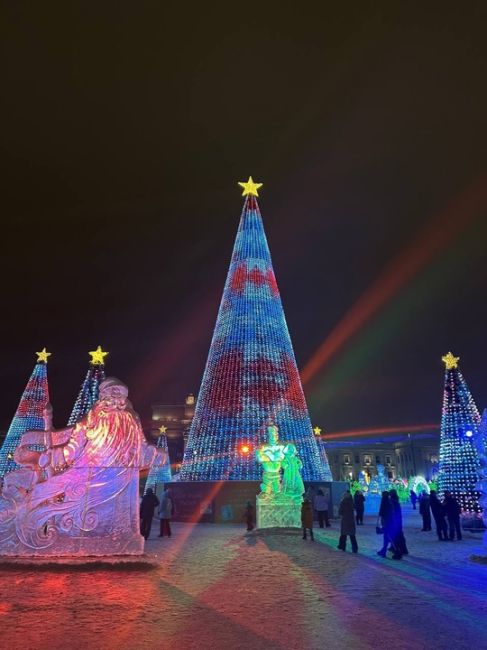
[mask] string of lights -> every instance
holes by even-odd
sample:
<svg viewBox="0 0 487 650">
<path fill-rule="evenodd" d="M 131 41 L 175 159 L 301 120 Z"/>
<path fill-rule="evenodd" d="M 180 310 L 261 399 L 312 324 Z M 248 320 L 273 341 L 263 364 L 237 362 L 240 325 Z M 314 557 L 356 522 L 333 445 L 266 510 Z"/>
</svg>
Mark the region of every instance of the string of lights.
<svg viewBox="0 0 487 650">
<path fill-rule="evenodd" d="M 278 425 L 281 438 L 294 443 L 303 462 L 303 479 L 308 480 L 332 480 L 326 454 L 320 453 L 312 428 L 271 259 L 261 216 L 256 198 L 258 186 L 250 177 L 248 183 L 241 183 L 245 199 L 226 282 L 185 452 L 180 477 L 182 481 L 231 480 L 259 480 L 262 473 L 255 460 L 255 449 L 266 441 L 265 428 L 270 421 Z"/>
<path fill-rule="evenodd" d="M 50 355 L 45 348 L 40 352 L 36 353 L 38 358 L 24 391 L 7 433 L 5 440 L 0 451 L 0 477 L 19 468 L 14 459 L 14 453 L 17 448 L 24 433 L 30 430 L 44 430 L 44 412 L 49 402 L 49 396 L 47 370 L 47 362 Z"/>
<path fill-rule="evenodd" d="M 479 492 L 475 490 L 478 479 L 479 458 L 475 442 L 479 434 L 480 416 L 478 410 L 464 378 L 458 366 L 459 359 L 450 352 L 442 358 L 445 364 L 445 373 L 439 459 L 438 489 L 442 497 L 447 490 L 457 499 L 463 512 L 475 513 L 481 511 L 479 504 Z"/>
<path fill-rule="evenodd" d="M 105 378 L 105 372 L 104 359 L 108 352 L 104 352 L 99 345 L 97 350 L 88 352 L 91 358 L 86 376 L 82 384 L 71 413 L 68 422 L 68 426 L 73 426 L 83 418 L 85 414 L 89 411 L 97 400 L 99 395 L 99 385 Z"/>
</svg>

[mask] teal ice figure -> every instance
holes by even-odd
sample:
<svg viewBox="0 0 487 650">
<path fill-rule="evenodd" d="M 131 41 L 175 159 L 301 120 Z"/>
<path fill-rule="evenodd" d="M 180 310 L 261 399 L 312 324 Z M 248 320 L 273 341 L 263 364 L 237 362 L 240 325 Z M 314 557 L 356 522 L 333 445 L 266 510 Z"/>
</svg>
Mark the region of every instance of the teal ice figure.
<svg viewBox="0 0 487 650">
<path fill-rule="evenodd" d="M 267 428 L 267 442 L 259 447 L 256 451 L 257 462 L 262 466 L 262 482 L 260 486 L 261 491 L 257 498 L 257 528 L 284 527 L 301 527 L 301 504 L 305 489 L 301 474 L 302 462 L 298 456 L 296 446 L 292 443 L 279 441 L 278 427 L 271 423 Z"/>
</svg>

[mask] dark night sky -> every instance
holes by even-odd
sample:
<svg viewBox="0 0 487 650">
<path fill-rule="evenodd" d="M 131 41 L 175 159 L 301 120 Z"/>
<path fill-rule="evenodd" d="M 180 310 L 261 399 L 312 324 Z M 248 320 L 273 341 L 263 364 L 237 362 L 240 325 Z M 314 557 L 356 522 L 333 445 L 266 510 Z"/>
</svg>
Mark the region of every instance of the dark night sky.
<svg viewBox="0 0 487 650">
<path fill-rule="evenodd" d="M 439 220 L 456 201 L 459 230 L 335 354 L 306 389 L 313 421 L 329 431 L 354 428 L 440 421 L 443 374 L 440 357 L 450 348 L 462 358 L 461 367 L 480 408 L 487 404 L 486 269 L 487 202 L 478 190 L 487 169 L 485 3 L 349 3 L 320 3 L 318 14 L 309 5 L 289 4 L 289 9 L 209 2 L 194 10 L 185 3 L 32 3 L 10 3 L 1 16 L 2 78 L 2 228 L 1 249 L 2 295 L 0 389 L 0 427 L 7 428 L 35 360 L 34 351 L 46 346 L 53 353 L 48 367 L 56 425 L 63 426 L 87 368 L 87 352 L 100 344 L 110 351 L 106 371 L 128 382 L 136 407 L 145 416 L 152 400 L 171 402 L 198 390 L 242 205 L 237 182 L 251 175 L 264 184 L 259 200 L 298 363 L 302 368 L 316 349 L 362 295 L 432 220 Z M 464 210 L 464 196 L 476 196 L 475 211 Z"/>
</svg>

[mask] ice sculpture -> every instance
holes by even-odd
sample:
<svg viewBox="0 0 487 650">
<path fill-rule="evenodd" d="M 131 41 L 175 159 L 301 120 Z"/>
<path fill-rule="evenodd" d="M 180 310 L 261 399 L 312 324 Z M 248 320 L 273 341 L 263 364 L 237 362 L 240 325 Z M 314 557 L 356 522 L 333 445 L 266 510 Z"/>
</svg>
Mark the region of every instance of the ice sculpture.
<svg viewBox="0 0 487 650">
<path fill-rule="evenodd" d="M 146 442 L 138 417 L 128 400 L 128 388 L 116 378 L 108 378 L 100 384 L 100 397 L 93 407 L 81 421 L 74 426 L 59 430 L 52 430 L 49 409 L 45 413 L 45 431 L 26 431 L 15 454 L 15 460 L 22 468 L 6 475 L 0 499 L 0 555 L 15 556 L 79 556 L 134 555 L 143 554 L 144 540 L 140 534 L 139 507 L 139 470 L 151 465 L 157 450 Z"/>
<path fill-rule="evenodd" d="M 301 506 L 303 494 L 305 490 L 301 474 L 302 463 L 297 454 L 296 446 L 292 443 L 279 441 L 278 427 L 271 423 L 267 429 L 268 444 L 261 445 L 256 451 L 257 462 L 263 466 L 263 476 L 261 486 L 261 492 L 257 497 L 257 528 L 280 527 L 301 527 Z M 281 482 L 281 469 L 284 473 Z"/>
</svg>

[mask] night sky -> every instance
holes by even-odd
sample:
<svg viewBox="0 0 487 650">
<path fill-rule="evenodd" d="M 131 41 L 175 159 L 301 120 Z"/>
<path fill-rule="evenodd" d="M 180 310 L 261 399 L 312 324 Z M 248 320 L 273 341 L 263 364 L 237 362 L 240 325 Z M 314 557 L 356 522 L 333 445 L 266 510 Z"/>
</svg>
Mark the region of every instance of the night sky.
<svg viewBox="0 0 487 650">
<path fill-rule="evenodd" d="M 0 428 L 7 429 L 36 358 L 34 352 L 45 346 L 52 352 L 48 370 L 56 426 L 64 426 L 87 368 L 88 352 L 100 344 L 110 352 L 106 371 L 128 383 L 136 409 L 147 418 L 151 402 L 181 401 L 188 392 L 198 392 L 242 206 L 238 181 L 252 177 L 264 185 L 258 197 L 298 363 L 301 369 L 357 302 L 369 312 L 304 386 L 313 422 L 327 431 L 440 422 L 443 379 L 442 355 L 452 348 L 480 409 L 487 405 L 487 257 L 486 14 L 485 3 L 350 3 L 319 3 L 319 14 L 307 5 L 204 3 L 195 9 L 186 3 L 26 3 L 9 3 L 2 16 L 2 180 Z M 389 295 L 375 303 L 381 285 L 389 285 Z"/>
</svg>

